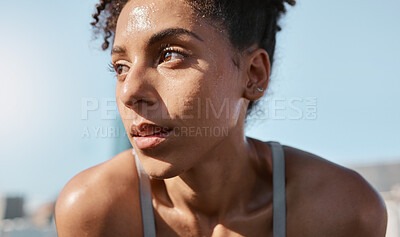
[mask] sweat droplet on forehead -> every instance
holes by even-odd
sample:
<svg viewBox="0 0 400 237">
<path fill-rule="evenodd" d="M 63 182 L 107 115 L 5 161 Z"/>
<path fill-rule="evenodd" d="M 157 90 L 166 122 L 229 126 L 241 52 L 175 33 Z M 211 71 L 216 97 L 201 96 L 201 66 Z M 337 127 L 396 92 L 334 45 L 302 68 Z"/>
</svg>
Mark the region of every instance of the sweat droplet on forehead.
<svg viewBox="0 0 400 237">
<path fill-rule="evenodd" d="M 155 12 L 154 5 L 154 3 L 151 4 L 146 6 L 142 6 L 136 7 L 129 13 L 129 19 L 127 28 L 127 32 L 129 33 L 133 33 L 137 31 L 141 31 L 150 29 L 152 26 L 150 19 L 150 14 Z"/>
</svg>

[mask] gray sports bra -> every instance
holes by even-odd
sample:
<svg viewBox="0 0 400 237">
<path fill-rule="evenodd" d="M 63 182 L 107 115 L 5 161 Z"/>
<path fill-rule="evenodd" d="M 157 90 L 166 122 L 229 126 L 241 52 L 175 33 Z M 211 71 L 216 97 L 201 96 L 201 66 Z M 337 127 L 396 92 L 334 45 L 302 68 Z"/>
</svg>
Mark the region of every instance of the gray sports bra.
<svg viewBox="0 0 400 237">
<path fill-rule="evenodd" d="M 271 141 L 267 142 L 270 146 L 272 151 L 273 167 L 273 237 L 286 237 L 286 204 L 285 181 L 285 159 L 283 149 L 280 143 Z M 140 198 L 144 237 L 156 237 L 156 232 L 152 201 L 150 182 L 149 178 L 146 172 L 145 172 L 136 155 L 134 155 L 139 178 Z"/>
</svg>

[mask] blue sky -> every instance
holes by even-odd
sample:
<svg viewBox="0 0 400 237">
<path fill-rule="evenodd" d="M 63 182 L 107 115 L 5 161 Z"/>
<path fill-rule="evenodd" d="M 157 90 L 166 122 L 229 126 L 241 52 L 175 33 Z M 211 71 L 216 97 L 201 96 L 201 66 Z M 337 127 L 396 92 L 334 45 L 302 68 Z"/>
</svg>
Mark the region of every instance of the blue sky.
<svg viewBox="0 0 400 237">
<path fill-rule="evenodd" d="M 400 65 L 400 14 L 400 2 L 393 0 L 359 0 L 351 1 L 303 0 L 289 10 L 287 15 L 281 23 L 284 30 L 279 34 L 273 76 L 263 105 L 264 115 L 258 115 L 264 119 L 256 121 L 249 126 L 246 134 L 264 140 L 274 140 L 314 153 L 334 162 L 347 166 L 386 162 L 400 161 L 400 83 L 398 70 Z M 109 55 L 99 50 L 100 42 L 93 42 L 89 24 L 96 1 L 30 1 L 1 1 L 0 6 L 0 26 L 2 30 L 0 41 L 0 104 L 2 111 L 0 118 L 1 133 L 0 140 L 0 193 L 24 193 L 32 200 L 43 200 L 55 198 L 65 183 L 78 172 L 108 159 L 116 153 L 116 144 L 122 141 L 122 130 L 115 132 L 119 139 L 112 136 L 101 136 L 108 128 L 115 128 L 117 112 L 111 109 L 107 113 L 106 104 L 113 105 L 115 79 L 107 68 Z M 88 112 L 88 118 L 84 120 L 81 103 L 85 100 L 99 102 L 96 110 Z M 85 136 L 85 129 L 89 130 L 89 137 Z M 100 135 L 96 136 L 96 128 Z"/>
</svg>

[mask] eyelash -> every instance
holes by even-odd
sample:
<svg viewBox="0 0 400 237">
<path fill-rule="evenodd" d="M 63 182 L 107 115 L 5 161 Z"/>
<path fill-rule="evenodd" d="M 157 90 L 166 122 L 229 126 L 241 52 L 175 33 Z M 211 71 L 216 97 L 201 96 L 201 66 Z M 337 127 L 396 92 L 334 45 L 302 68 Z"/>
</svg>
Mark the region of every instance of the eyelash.
<svg viewBox="0 0 400 237">
<path fill-rule="evenodd" d="M 115 67 L 113 63 L 112 62 L 108 63 L 108 66 L 107 64 L 109 72 L 113 73 L 117 72 L 115 71 Z"/>
</svg>

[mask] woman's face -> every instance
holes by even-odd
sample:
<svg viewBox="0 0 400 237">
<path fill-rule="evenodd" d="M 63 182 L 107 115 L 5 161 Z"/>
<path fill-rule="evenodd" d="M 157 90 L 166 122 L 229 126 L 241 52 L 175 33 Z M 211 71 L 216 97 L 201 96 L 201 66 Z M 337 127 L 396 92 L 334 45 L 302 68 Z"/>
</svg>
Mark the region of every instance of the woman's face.
<svg viewBox="0 0 400 237">
<path fill-rule="evenodd" d="M 138 1 L 132 0 L 125 5 L 118 19 L 112 53 L 112 62 L 117 72 L 116 99 L 120 114 L 129 138 L 146 171 L 153 177 L 166 178 L 178 175 L 192 167 L 203 158 L 205 154 L 236 134 L 242 134 L 245 110 L 247 103 L 243 96 L 244 85 L 243 72 L 233 63 L 234 54 L 223 32 L 205 22 L 202 16 L 198 17 L 187 3 L 182 0 L 144 0 Z M 139 126 L 145 123 L 153 124 L 160 127 L 148 126 Z M 160 133 L 161 127 L 166 130 Z"/>
</svg>

